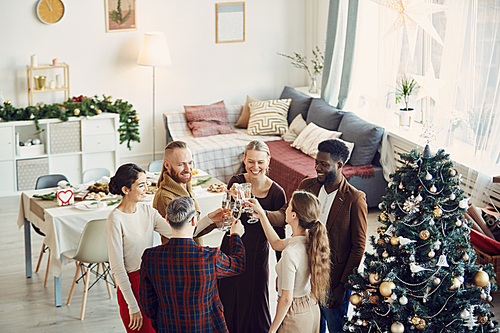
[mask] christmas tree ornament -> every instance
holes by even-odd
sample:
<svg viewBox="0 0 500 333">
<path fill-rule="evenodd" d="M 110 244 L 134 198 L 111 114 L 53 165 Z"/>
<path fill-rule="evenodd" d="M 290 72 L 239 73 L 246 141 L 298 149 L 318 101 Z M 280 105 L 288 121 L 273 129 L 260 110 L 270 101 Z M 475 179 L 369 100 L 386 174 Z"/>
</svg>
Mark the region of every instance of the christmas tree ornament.
<svg viewBox="0 0 500 333">
<path fill-rule="evenodd" d="M 131 119 L 129 119 L 131 118 L 127 119 L 127 123 L 131 123 Z"/>
<path fill-rule="evenodd" d="M 399 303 L 404 306 L 405 305 L 408 303 L 408 299 L 407 297 L 403 295 L 403 297 L 402 295 L 399 299 Z"/>
<path fill-rule="evenodd" d="M 435 252 L 432 250 L 428 253 L 428 257 L 431 258 L 433 258 L 435 256 Z"/>
<path fill-rule="evenodd" d="M 394 235 L 394 233 L 396 230 L 394 226 L 394 225 L 391 224 L 387 230 L 385 232 L 386 235 L 390 236 Z"/>
<path fill-rule="evenodd" d="M 382 254 L 383 259 L 384 258 L 387 258 L 389 255 L 390 254 L 386 251 L 385 250 Z"/>
<path fill-rule="evenodd" d="M 441 241 L 438 240 L 433 243 L 434 247 L 435 250 L 439 250 L 441 245 L 442 245 Z"/>
<path fill-rule="evenodd" d="M 454 290 L 458 289 L 461 285 L 462 283 L 459 278 L 455 277 L 451 279 L 451 286 L 449 288 L 450 290 Z"/>
<path fill-rule="evenodd" d="M 391 205 L 391 209 L 395 209 L 396 208 L 396 204 L 393 202 Z"/>
<path fill-rule="evenodd" d="M 419 237 L 423 240 L 427 240 L 430 236 L 430 232 L 427 230 L 423 230 L 419 233 Z"/>
<path fill-rule="evenodd" d="M 468 207 L 468 198 L 463 198 L 465 199 L 460 200 L 459 205 L 459 207 L 463 209 L 467 209 Z"/>
<path fill-rule="evenodd" d="M 363 321 L 362 324 L 362 326 L 367 326 L 368 324 L 368 322 L 367 321 Z"/>
<path fill-rule="evenodd" d="M 435 193 L 437 192 L 437 189 L 435 185 L 432 185 L 430 189 L 429 190 L 430 192 Z"/>
<path fill-rule="evenodd" d="M 408 214 L 412 214 L 419 211 L 418 204 L 419 206 L 419 201 L 412 195 L 411 197 L 406 200 L 403 206 L 403 209 L 404 211 L 410 213 Z"/>
<path fill-rule="evenodd" d="M 456 199 L 456 195 L 453 193 L 451 193 L 449 197 L 450 200 L 455 200 Z"/>
<path fill-rule="evenodd" d="M 455 176 L 457 173 L 458 172 L 454 169 L 450 169 L 450 174 L 451 176 Z"/>
<path fill-rule="evenodd" d="M 364 298 L 360 295 L 356 293 L 355 293 L 350 296 L 350 302 L 355 306 L 357 306 L 361 304 L 363 299 Z"/>
<path fill-rule="evenodd" d="M 438 260 L 438 263 L 436 265 L 439 267 L 449 267 L 446 256 L 443 252 L 443 254 L 441 254 Z"/>
<path fill-rule="evenodd" d="M 397 286 L 391 281 L 385 281 L 381 283 L 379 289 L 380 294 L 385 297 L 389 297 L 392 295 L 393 291 L 393 289 Z"/>
<path fill-rule="evenodd" d="M 404 190 L 404 186 L 402 182 L 401 182 L 398 187 L 398 188 L 402 190 L 403 188 Z"/>
<path fill-rule="evenodd" d="M 431 270 L 426 268 L 425 268 L 416 264 L 412 262 L 412 263 L 409 264 L 411 272 L 414 273 L 416 273 L 427 270 Z"/>
<path fill-rule="evenodd" d="M 420 318 L 415 314 L 413 318 L 412 317 L 410 322 L 414 325 L 418 325 L 421 319 L 422 318 Z"/>
<path fill-rule="evenodd" d="M 378 273 L 371 273 L 369 276 L 369 280 L 370 284 L 375 285 L 379 284 L 381 281 L 380 282 L 380 277 Z"/>
<path fill-rule="evenodd" d="M 424 319 L 420 319 L 420 322 L 416 325 L 414 326 L 419 330 L 421 330 L 425 328 L 426 324 L 425 320 Z"/>
<path fill-rule="evenodd" d="M 378 206 L 379 210 L 383 211 L 385 206 L 384 206 L 383 202 L 380 202 Z"/>
<path fill-rule="evenodd" d="M 96 110 L 96 114 L 101 114 L 102 112 L 102 110 L 98 109 Z"/>
<path fill-rule="evenodd" d="M 108 103 L 112 103 L 113 101 L 111 97 L 108 97 L 107 100 Z"/>
<path fill-rule="evenodd" d="M 379 238 L 377 241 L 377 245 L 382 246 L 385 244 L 385 240 L 383 238 Z"/>
<path fill-rule="evenodd" d="M 470 258 L 468 254 L 466 253 L 465 253 L 462 258 L 464 261 L 469 261 Z"/>
<path fill-rule="evenodd" d="M 392 238 L 391 236 L 390 243 L 394 246 L 395 246 L 399 245 L 400 241 L 399 243 L 399 237 L 395 236 L 393 236 Z"/>
<path fill-rule="evenodd" d="M 492 296 L 491 295 L 487 297 L 487 301 L 490 302 L 493 300 Z"/>
<path fill-rule="evenodd" d="M 124 133 L 121 131 L 119 131 L 119 134 L 122 135 Z"/>
<path fill-rule="evenodd" d="M 94 105 L 90 105 L 90 108 L 93 109 L 96 107 Z"/>
<path fill-rule="evenodd" d="M 80 114 L 80 109 L 76 108 L 75 110 L 74 108 L 74 115 L 76 115 L 76 116 Z"/>
<path fill-rule="evenodd" d="M 431 218 L 429 222 L 430 227 L 431 226 L 435 225 L 435 222 L 433 218 Z"/>
<path fill-rule="evenodd" d="M 382 222 L 386 222 L 388 220 L 388 216 L 384 213 L 381 213 L 379 216 L 379 217 Z"/>
<path fill-rule="evenodd" d="M 461 227 L 462 226 L 462 222 L 458 217 L 457 220 L 455 223 L 455 224 L 457 227 Z"/>
<path fill-rule="evenodd" d="M 481 291 L 480 297 L 483 301 L 484 300 L 487 298 L 487 294 L 483 291 Z"/>
<path fill-rule="evenodd" d="M 441 208 L 439 207 L 435 207 L 435 209 L 433 211 L 434 216 L 439 218 L 440 217 L 443 215 L 443 212 Z"/>
<path fill-rule="evenodd" d="M 373 295 L 369 297 L 369 302 L 372 304 L 378 304 L 379 300 L 379 297 L 377 295 Z"/>
<path fill-rule="evenodd" d="M 30 114 L 30 119 L 34 119 L 35 117 L 35 115 L 34 114 Z"/>
<path fill-rule="evenodd" d="M 395 293 L 393 293 L 390 298 L 394 301 L 397 300 L 397 294 Z"/>
<path fill-rule="evenodd" d="M 437 277 L 435 278 L 434 278 L 433 282 L 435 285 L 439 285 L 441 283 L 441 279 Z"/>
<path fill-rule="evenodd" d="M 474 283 L 476 286 L 483 287 L 487 285 L 489 281 L 489 275 L 485 272 L 481 270 L 479 270 L 474 274 L 473 279 Z"/>
<path fill-rule="evenodd" d="M 426 180 L 431 180 L 433 177 L 427 170 L 425 177 Z"/>
<path fill-rule="evenodd" d="M 477 322 L 481 324 L 482 325 L 486 324 L 488 321 L 488 317 L 486 316 L 478 316 Z"/>
<path fill-rule="evenodd" d="M 399 241 L 399 244 L 404 246 L 405 245 L 409 244 L 410 243 L 416 242 L 417 241 L 413 240 L 400 236 L 398 237 Z"/>
<path fill-rule="evenodd" d="M 11 104 L 11 101 L 10 100 L 6 100 L 4 103 L 4 104 L 9 105 Z"/>
<path fill-rule="evenodd" d="M 134 119 L 136 120 L 134 121 L 139 121 L 140 120 L 140 116 L 138 115 L 136 115 Z"/>
<path fill-rule="evenodd" d="M 415 199 L 419 202 L 421 202 L 423 200 L 423 196 L 422 198 L 421 194 L 418 194 L 416 198 Z"/>
<path fill-rule="evenodd" d="M 464 309 L 464 310 L 460 312 L 460 318 L 465 320 L 465 319 L 469 318 L 470 314 L 470 312 L 466 309 Z"/>
<path fill-rule="evenodd" d="M 403 333 L 404 331 L 404 325 L 402 323 L 398 322 L 394 322 L 391 326 L 391 332 L 394 333 Z"/>
</svg>

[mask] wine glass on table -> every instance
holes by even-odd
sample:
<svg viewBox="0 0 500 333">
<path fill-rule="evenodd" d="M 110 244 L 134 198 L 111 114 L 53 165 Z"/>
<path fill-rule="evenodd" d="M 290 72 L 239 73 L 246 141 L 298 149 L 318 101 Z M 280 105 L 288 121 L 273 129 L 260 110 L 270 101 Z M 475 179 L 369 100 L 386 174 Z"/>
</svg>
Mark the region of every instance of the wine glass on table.
<svg viewBox="0 0 500 333">
<path fill-rule="evenodd" d="M 231 194 L 230 194 L 226 192 L 224 193 L 223 194 L 222 205 L 223 217 L 222 224 L 219 228 L 220 231 L 226 232 L 230 230 L 231 226 L 232 219 L 231 218 L 233 214 L 234 204 L 231 200 Z"/>
<path fill-rule="evenodd" d="M 244 203 L 246 204 L 250 198 L 254 198 L 254 197 L 251 192 L 252 184 L 250 183 L 242 183 L 244 184 L 240 184 L 240 190 L 242 197 Z M 252 215 L 254 212 L 253 208 L 247 206 L 247 207 L 244 208 L 244 212 L 250 215 L 250 217 L 247 221 L 247 223 L 252 224 L 259 222 L 259 219 L 256 218 Z"/>
</svg>

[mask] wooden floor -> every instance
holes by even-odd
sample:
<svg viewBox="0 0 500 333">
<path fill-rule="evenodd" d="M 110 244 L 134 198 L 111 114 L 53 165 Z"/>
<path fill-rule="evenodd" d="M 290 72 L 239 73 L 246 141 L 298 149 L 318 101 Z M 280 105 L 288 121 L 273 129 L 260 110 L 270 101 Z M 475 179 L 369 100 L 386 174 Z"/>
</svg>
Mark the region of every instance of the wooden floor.
<svg viewBox="0 0 500 333">
<path fill-rule="evenodd" d="M 97 283 L 89 292 L 85 320 L 79 321 L 83 289 L 82 283 L 76 286 L 75 292 L 70 306 L 65 305 L 75 271 L 75 266 L 70 264 L 63 267 L 62 274 L 62 290 L 63 306 L 58 308 L 54 307 L 54 294 L 53 277 L 49 277 L 47 288 L 43 288 L 43 283 L 46 264 L 46 254 L 39 272 L 29 279 L 25 278 L 24 244 L 23 229 L 18 229 L 16 224 L 19 210 L 19 196 L 0 197 L 0 265 L 1 269 L 0 274 L 0 332 L 7 332 L 126 332 L 119 316 L 116 297 L 109 299 L 105 285 L 101 282 Z M 33 273 L 36 264 L 42 243 L 42 237 L 32 231 L 32 243 Z M 369 212 L 368 221 L 368 235 L 373 234 L 378 225 L 377 219 L 378 211 L 374 210 Z M 497 306 L 492 308 L 498 318 L 500 314 L 500 295 L 493 295 L 493 304 Z M 205 240 L 206 244 L 214 245 L 220 241 L 220 234 L 214 233 Z M 270 260 L 271 284 L 275 279 L 275 255 L 271 253 Z M 271 313 L 274 318 L 276 306 L 276 293 L 271 292 L 270 299 Z M 269 289 L 274 291 L 274 285 Z"/>
</svg>

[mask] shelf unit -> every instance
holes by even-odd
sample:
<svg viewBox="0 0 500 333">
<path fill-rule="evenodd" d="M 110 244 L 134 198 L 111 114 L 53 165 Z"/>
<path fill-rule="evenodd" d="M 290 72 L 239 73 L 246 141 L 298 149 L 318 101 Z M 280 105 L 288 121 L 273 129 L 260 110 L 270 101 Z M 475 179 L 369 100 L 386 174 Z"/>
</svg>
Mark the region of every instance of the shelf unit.
<svg viewBox="0 0 500 333">
<path fill-rule="evenodd" d="M 64 101 L 68 100 L 70 95 L 69 72 L 69 66 L 65 63 L 60 63 L 56 65 L 43 64 L 35 67 L 27 65 L 28 94 L 28 105 L 30 106 L 34 105 L 34 94 L 37 93 L 64 91 Z M 58 69 L 62 69 L 63 75 L 63 82 L 61 82 L 62 86 L 58 88 L 54 88 L 46 87 L 43 89 L 35 89 L 33 72 L 39 70 L 52 71 Z M 46 81 L 46 86 L 48 85 L 49 81 Z M 55 81 L 55 75 L 54 78 Z"/>
<path fill-rule="evenodd" d="M 91 117 L 70 117 L 66 123 L 56 119 L 46 119 L 38 121 L 42 132 L 37 131 L 33 121 L 0 122 L 0 185 L 0 196 L 11 195 L 24 190 L 34 189 L 36 180 L 40 175 L 59 173 L 66 175 L 72 184 L 80 184 L 83 171 L 92 168 L 103 167 L 108 169 L 113 173 L 119 165 L 118 149 L 119 145 L 119 115 L 106 113 Z M 16 133 L 20 134 L 21 141 L 38 138 L 44 146 L 43 153 L 29 156 L 21 156 L 21 149 L 30 147 L 16 147 Z M 38 133 L 32 136 L 28 135 Z"/>
</svg>

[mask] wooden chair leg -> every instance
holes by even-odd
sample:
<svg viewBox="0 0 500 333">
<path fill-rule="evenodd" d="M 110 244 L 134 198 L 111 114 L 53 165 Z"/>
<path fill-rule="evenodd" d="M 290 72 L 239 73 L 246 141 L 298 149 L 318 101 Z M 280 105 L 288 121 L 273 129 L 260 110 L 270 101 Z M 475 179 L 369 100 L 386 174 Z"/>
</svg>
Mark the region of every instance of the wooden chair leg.
<svg viewBox="0 0 500 333">
<path fill-rule="evenodd" d="M 37 273 L 39 269 L 41 263 L 45 248 L 45 244 L 43 242 L 39 257 L 36 268 L 35 273 Z"/>
<path fill-rule="evenodd" d="M 100 269 L 100 264 L 97 264 L 96 269 L 96 279 L 97 281 L 98 277 Z"/>
<path fill-rule="evenodd" d="M 67 304 L 69 306 L 73 295 L 76 284 L 77 278 L 78 280 L 78 276 L 80 265 L 80 263 L 79 262 L 75 262 L 76 266 L 76 270 L 74 278 L 70 292 L 68 297 Z"/>
<path fill-rule="evenodd" d="M 113 298 L 112 295 L 110 284 L 108 282 L 108 277 L 106 269 L 104 263 L 101 263 L 103 269 L 104 279 L 107 287 L 109 298 L 111 299 Z"/>
<path fill-rule="evenodd" d="M 81 315 L 80 319 L 83 320 L 84 320 L 85 311 L 87 299 L 89 285 L 90 279 L 90 271 L 89 267 L 86 267 L 86 271 L 85 276 L 86 274 L 85 281 L 85 288 L 84 290 L 82 304 Z"/>
<path fill-rule="evenodd" d="M 49 247 L 49 249 L 48 258 L 46 272 L 45 274 L 44 287 L 47 287 L 47 282 L 49 269 L 50 263 L 51 251 Z"/>
</svg>

